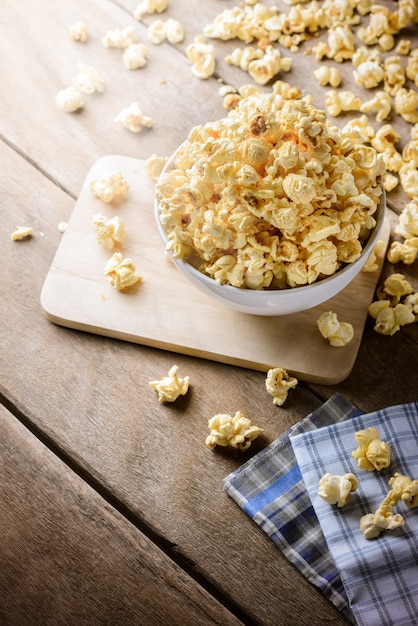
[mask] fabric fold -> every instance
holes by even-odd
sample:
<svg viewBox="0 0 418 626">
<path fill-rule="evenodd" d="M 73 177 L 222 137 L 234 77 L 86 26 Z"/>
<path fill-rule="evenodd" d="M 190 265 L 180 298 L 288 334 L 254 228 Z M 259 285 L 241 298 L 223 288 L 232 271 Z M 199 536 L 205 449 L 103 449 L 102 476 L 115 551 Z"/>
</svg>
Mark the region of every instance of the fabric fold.
<svg viewBox="0 0 418 626">
<path fill-rule="evenodd" d="M 361 517 L 368 513 L 374 513 L 390 489 L 389 480 L 396 471 L 413 479 L 418 478 L 418 403 L 391 407 L 303 433 L 294 433 L 290 440 L 311 502 L 324 535 L 332 559 L 338 571 L 356 621 L 362 626 L 410 626 L 418 623 L 418 508 L 409 508 L 400 501 L 393 511 L 404 516 L 405 524 L 397 529 L 384 531 L 377 538 L 369 540 L 364 537 L 359 526 Z M 391 450 L 391 463 L 389 468 L 378 471 L 361 470 L 351 453 L 358 447 L 354 433 L 372 427 L 378 430 L 381 439 L 389 443 Z M 318 495 L 319 480 L 327 472 L 337 475 L 353 472 L 359 481 L 359 486 L 341 509 L 331 505 Z"/>
<path fill-rule="evenodd" d="M 289 438 L 305 432 L 310 432 L 358 416 L 360 411 L 339 394 L 335 394 L 319 408 L 295 425 L 224 480 L 224 489 L 237 503 L 251 519 L 255 521 L 286 557 L 310 582 L 321 590 L 325 595 L 348 620 L 354 621 L 342 582 L 329 550 L 305 485 Z"/>
</svg>

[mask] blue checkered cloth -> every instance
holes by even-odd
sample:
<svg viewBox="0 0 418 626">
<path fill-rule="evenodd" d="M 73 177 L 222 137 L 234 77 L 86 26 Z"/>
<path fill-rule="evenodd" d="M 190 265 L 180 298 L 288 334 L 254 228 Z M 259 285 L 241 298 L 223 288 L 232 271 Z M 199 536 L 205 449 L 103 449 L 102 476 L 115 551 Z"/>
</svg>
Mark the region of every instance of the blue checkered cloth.
<svg viewBox="0 0 418 626">
<path fill-rule="evenodd" d="M 358 415 L 359 411 L 339 394 L 335 394 L 332 398 L 311 414 L 288 430 L 271 444 L 226 478 L 224 482 L 224 487 L 226 491 L 260 527 L 273 541 L 290 562 L 295 565 L 309 581 L 320 589 L 324 594 L 349 621 L 354 621 L 340 577 L 327 547 L 324 536 L 306 489 L 290 443 L 290 436 L 324 427 Z"/>
<path fill-rule="evenodd" d="M 360 516 L 375 512 L 389 490 L 388 480 L 396 471 L 413 479 L 418 478 L 418 403 L 391 407 L 328 426 L 321 429 L 296 435 L 291 441 L 301 473 L 333 559 L 337 567 L 357 623 L 362 626 L 410 626 L 418 623 L 418 508 L 411 509 L 401 502 L 394 509 L 405 518 L 405 525 L 395 530 L 384 531 L 379 537 L 372 540 L 365 539 L 359 528 Z M 391 464 L 388 469 L 377 471 L 360 470 L 350 453 L 358 447 L 353 433 L 371 427 L 377 428 L 381 438 L 391 445 Z M 359 488 L 342 508 L 327 504 L 318 494 L 319 479 L 327 472 L 338 475 L 353 472 L 359 480 Z"/>
</svg>

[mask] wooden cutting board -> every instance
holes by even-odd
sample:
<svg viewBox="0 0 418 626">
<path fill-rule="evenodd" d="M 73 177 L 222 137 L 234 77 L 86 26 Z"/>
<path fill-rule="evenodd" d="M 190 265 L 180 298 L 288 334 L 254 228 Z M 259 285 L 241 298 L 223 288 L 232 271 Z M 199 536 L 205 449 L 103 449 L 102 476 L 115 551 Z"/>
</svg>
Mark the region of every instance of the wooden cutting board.
<svg viewBox="0 0 418 626">
<path fill-rule="evenodd" d="M 348 376 L 354 365 L 363 333 L 368 307 L 373 298 L 380 272 L 359 274 L 352 283 L 336 296 L 322 305 L 301 313 L 277 317 L 261 317 L 233 311 L 207 297 L 189 283 L 166 257 L 154 218 L 154 184 L 145 172 L 144 161 L 122 156 L 107 156 L 96 162 L 88 174 L 42 289 L 41 303 L 47 317 L 53 322 L 63 326 L 158 348 L 262 371 L 281 366 L 299 379 L 324 384 L 336 384 Z M 112 287 L 103 273 L 105 264 L 113 253 L 97 243 L 92 225 L 92 218 L 97 212 L 109 217 L 119 215 L 125 223 L 126 233 L 124 244 L 118 248 L 124 256 L 132 259 L 144 281 L 131 292 L 119 292 Z M 318 331 L 316 322 L 321 312 L 335 310 L 340 321 L 350 322 L 354 328 L 354 338 L 346 347 L 332 348 Z M 116 197 L 109 205 L 98 199 L 89 190 L 90 179 L 119 170 L 128 182 L 130 189 L 125 197 Z M 387 246 L 390 233 L 390 224 L 386 221 L 381 237 Z"/>
</svg>

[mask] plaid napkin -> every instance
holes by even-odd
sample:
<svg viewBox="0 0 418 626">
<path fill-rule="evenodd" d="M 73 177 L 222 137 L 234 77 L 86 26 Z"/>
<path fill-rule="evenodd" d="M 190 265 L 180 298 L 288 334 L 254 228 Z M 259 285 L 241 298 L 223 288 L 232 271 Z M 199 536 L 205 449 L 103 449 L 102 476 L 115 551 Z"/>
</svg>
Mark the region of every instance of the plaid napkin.
<svg viewBox="0 0 418 626">
<path fill-rule="evenodd" d="M 290 436 L 324 427 L 359 414 L 359 411 L 340 395 L 336 393 L 331 399 L 303 420 L 292 427 L 271 444 L 230 475 L 224 481 L 224 489 L 238 504 L 268 535 L 291 563 L 295 565 L 311 583 L 318 587 L 348 620 L 354 621 L 343 585 L 327 546 L 323 534 L 301 476 L 290 441 Z"/>
<path fill-rule="evenodd" d="M 366 540 L 358 527 L 361 515 L 374 512 L 385 497 L 390 488 L 388 480 L 397 471 L 414 479 L 418 478 L 418 403 L 391 407 L 328 426 L 318 430 L 296 435 L 291 441 L 303 478 L 317 516 L 322 528 L 331 554 L 338 569 L 354 615 L 358 624 L 370 626 L 410 626 L 418 623 L 418 509 L 409 509 L 403 502 L 397 505 L 394 512 L 402 514 L 405 520 L 405 525 L 395 530 L 384 531 L 377 539 Z M 357 448 L 354 432 L 371 427 L 377 428 L 381 438 L 391 445 L 392 460 L 390 467 L 380 472 L 360 470 L 350 453 Z M 345 506 L 339 509 L 326 503 L 317 493 L 320 477 L 327 472 L 338 475 L 353 472 L 359 480 L 359 489 L 350 498 Z"/>
</svg>

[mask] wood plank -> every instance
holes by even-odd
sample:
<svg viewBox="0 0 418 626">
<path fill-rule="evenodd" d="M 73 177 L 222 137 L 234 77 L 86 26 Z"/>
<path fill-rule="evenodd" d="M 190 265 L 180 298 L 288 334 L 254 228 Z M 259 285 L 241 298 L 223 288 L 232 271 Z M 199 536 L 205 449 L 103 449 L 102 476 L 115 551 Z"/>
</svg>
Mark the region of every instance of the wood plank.
<svg viewBox="0 0 418 626">
<path fill-rule="evenodd" d="M 46 279 L 41 296 L 42 305 L 49 319 L 65 326 L 182 353 L 267 372 L 278 363 L 298 379 L 325 384 L 335 384 L 348 376 L 355 362 L 370 304 L 377 284 L 384 255 L 379 258 L 380 269 L 372 273 L 361 272 L 343 291 L 324 303 L 301 313 L 282 316 L 262 317 L 233 311 L 202 294 L 165 258 L 164 249 L 154 218 L 154 186 L 146 173 L 143 160 L 110 155 L 97 161 L 88 173 L 68 226 Z M 133 292 L 122 294 L 111 288 L 102 271 L 112 253 L 97 244 L 92 225 L 93 217 L 98 211 L 110 218 L 117 214 L 123 219 L 127 235 L 124 244 L 118 247 L 125 256 L 132 257 L 144 281 Z M 340 320 L 353 324 L 354 338 L 342 349 L 335 349 L 324 340 L 317 329 L 317 320 L 322 313 L 331 310 L 336 312 Z M 93 195 L 89 188 L 90 181 L 112 172 L 121 172 L 129 184 L 129 192 L 120 202 L 107 206 Z M 388 221 L 378 238 L 387 245 L 390 227 Z"/>
<path fill-rule="evenodd" d="M 60 238 L 56 226 L 73 204 L 73 200 L 8 147 L 0 143 L 0 164 L 4 175 L 0 181 L 0 189 L 3 199 L 3 218 L 0 223 L 3 292 L 8 296 L 0 327 L 0 394 L 61 450 L 126 508 L 152 532 L 164 538 L 197 572 L 230 597 L 259 624 L 271 624 L 279 613 L 287 624 L 296 618 L 301 626 L 312 624 L 312 616 L 320 620 L 332 618 L 336 624 L 344 622 L 326 599 L 291 566 L 268 538 L 222 490 L 223 478 L 274 439 L 287 428 L 320 404 L 319 400 L 301 385 L 291 393 L 284 407 L 276 407 L 265 390 L 263 373 L 179 355 L 174 362 L 172 353 L 57 327 L 46 319 L 40 306 L 39 295 Z M 240 410 L 265 431 L 247 452 L 208 450 L 203 443 L 208 433 L 207 420 L 218 412 L 233 412 Z M 191 375 L 190 393 L 173 406 L 160 405 L 157 396 L 147 383 L 167 373 L 175 361 L 181 373 Z M 37 209 L 34 237 L 29 241 L 12 242 L 8 235 L 17 223 L 25 223 L 33 213 Z M 5 193 L 10 184 L 15 194 Z M 23 192 L 18 181 L 26 181 Z M 307 599 L 303 605 L 298 601 L 301 596 Z"/>
<path fill-rule="evenodd" d="M 2 436 L 0 442 L 0 519 L 0 620 L 3 626 L 22 624 L 137 624 L 153 626 L 157 623 L 171 625 L 214 624 L 237 625 L 241 622 L 203 589 L 61 461 L 0 405 L 0 421 Z"/>
</svg>

